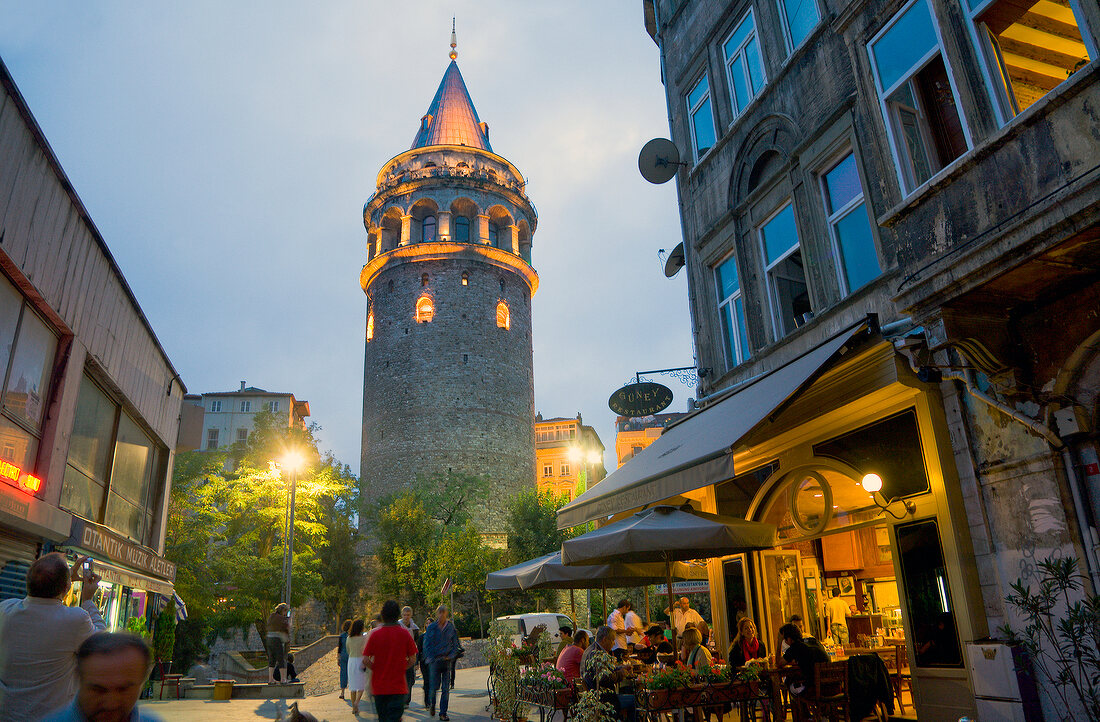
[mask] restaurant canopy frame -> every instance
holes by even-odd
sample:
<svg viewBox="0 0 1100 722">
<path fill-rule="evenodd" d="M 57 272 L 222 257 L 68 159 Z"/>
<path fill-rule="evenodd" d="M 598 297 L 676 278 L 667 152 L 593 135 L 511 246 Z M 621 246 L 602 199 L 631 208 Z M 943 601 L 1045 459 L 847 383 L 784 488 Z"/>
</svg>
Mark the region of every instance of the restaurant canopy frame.
<svg viewBox="0 0 1100 722">
<path fill-rule="evenodd" d="M 855 326 L 835 336 L 808 353 L 781 367 L 746 383 L 711 405 L 669 426 L 659 438 L 597 484 L 558 511 L 557 524 L 560 530 L 663 501 L 735 476 L 732 448 L 820 375 L 835 356 L 845 353 L 849 342 L 869 326 L 865 320 Z"/>
</svg>

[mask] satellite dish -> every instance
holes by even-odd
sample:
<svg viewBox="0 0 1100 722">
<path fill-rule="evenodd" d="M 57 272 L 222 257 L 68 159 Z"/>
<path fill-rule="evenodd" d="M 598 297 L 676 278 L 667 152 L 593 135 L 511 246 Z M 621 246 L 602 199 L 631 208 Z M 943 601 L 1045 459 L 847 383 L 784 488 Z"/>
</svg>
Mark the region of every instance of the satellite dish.
<svg viewBox="0 0 1100 722">
<path fill-rule="evenodd" d="M 680 165 L 687 165 L 680 161 L 680 155 L 677 147 L 672 141 L 662 138 L 655 138 L 645 144 L 640 152 L 638 162 L 640 173 L 646 180 L 654 184 L 662 184 L 674 177 Z"/>
<path fill-rule="evenodd" d="M 669 255 L 665 262 L 664 273 L 667 278 L 673 278 L 685 264 L 684 244 L 681 241 Z"/>
</svg>

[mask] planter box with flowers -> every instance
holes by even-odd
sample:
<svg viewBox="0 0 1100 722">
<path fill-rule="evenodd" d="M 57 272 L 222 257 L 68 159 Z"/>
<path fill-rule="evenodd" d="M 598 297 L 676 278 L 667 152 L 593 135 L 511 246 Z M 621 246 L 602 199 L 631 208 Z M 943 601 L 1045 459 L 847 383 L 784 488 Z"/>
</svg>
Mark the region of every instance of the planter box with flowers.
<svg viewBox="0 0 1100 722">
<path fill-rule="evenodd" d="M 550 663 L 545 663 L 537 667 L 530 667 L 524 671 L 519 683 L 519 699 L 524 702 L 543 707 L 554 709 L 568 709 L 574 701 L 574 690 L 568 685 L 562 672 Z"/>
</svg>

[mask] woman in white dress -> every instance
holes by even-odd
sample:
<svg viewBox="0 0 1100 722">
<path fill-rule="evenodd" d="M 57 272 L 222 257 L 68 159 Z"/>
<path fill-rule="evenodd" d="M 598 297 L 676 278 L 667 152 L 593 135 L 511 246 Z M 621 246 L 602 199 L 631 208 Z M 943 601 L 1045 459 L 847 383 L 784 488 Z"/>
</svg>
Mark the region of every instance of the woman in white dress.
<svg viewBox="0 0 1100 722">
<path fill-rule="evenodd" d="M 346 644 L 347 655 L 348 688 L 353 714 L 359 715 L 359 702 L 362 698 L 367 685 L 367 674 L 363 666 L 363 651 L 366 639 L 364 634 L 365 622 L 360 619 L 353 622 Z"/>
</svg>

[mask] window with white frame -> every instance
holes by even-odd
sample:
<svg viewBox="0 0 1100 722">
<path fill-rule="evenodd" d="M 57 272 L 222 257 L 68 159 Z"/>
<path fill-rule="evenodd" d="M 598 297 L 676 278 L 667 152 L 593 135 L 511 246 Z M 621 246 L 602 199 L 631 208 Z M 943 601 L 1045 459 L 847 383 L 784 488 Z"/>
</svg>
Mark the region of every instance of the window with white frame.
<svg viewBox="0 0 1100 722">
<path fill-rule="evenodd" d="M 278 413 L 280 406 L 279 401 L 271 401 L 264 404 L 264 409 L 273 413 Z"/>
<path fill-rule="evenodd" d="M 734 116 L 738 116 L 766 84 L 766 78 L 759 43 L 755 29 L 754 15 L 751 8 L 737 25 L 723 46 L 728 84 L 730 88 L 731 103 Z M 814 0 L 802 0 L 807 3 Z"/>
<path fill-rule="evenodd" d="M 248 438 L 249 432 L 247 429 L 241 428 L 236 430 L 236 438 L 237 442 L 246 442 Z"/>
<path fill-rule="evenodd" d="M 553 474 L 553 465 L 548 463 L 543 465 L 543 477 L 551 477 Z"/>
<path fill-rule="evenodd" d="M 908 194 L 968 149 L 969 143 L 943 54 L 936 23 L 927 0 L 912 0 L 868 45 L 878 95 L 903 191 Z"/>
<path fill-rule="evenodd" d="M 221 408 L 222 404 L 220 400 L 211 401 L 210 411 L 213 413 L 217 413 L 221 412 Z"/>
<path fill-rule="evenodd" d="M 766 266 L 766 278 L 769 302 L 776 339 L 782 338 L 813 317 L 805 273 L 803 255 L 800 247 L 793 203 L 789 202 L 764 222 L 759 228 L 759 235 Z"/>
<path fill-rule="evenodd" d="M 687 99 L 689 122 L 693 150 L 695 161 L 700 158 L 714 145 L 716 138 L 714 116 L 712 107 L 708 76 L 705 72 L 688 94 Z"/>
<path fill-rule="evenodd" d="M 220 430 L 216 428 L 212 428 L 207 430 L 207 442 L 206 446 L 207 450 L 214 450 L 218 448 Z"/>
<path fill-rule="evenodd" d="M 750 354 L 743 302 L 735 256 L 732 255 L 715 267 L 715 278 L 717 289 L 718 307 L 727 366 L 731 368 L 745 361 Z"/>
<path fill-rule="evenodd" d="M 843 290 L 846 294 L 856 291 L 880 275 L 881 271 L 855 153 L 850 149 L 820 175 L 823 199 L 827 217 L 827 222 L 839 268 Z"/>
<path fill-rule="evenodd" d="M 251 400 L 240 401 L 240 411 L 246 413 L 251 412 Z"/>
<path fill-rule="evenodd" d="M 816 0 L 777 0 L 778 7 L 785 38 L 787 44 L 788 54 L 793 52 L 808 36 L 820 20 L 820 12 Z"/>
<path fill-rule="evenodd" d="M 570 465 L 567 463 L 562 463 L 560 467 L 560 476 L 566 477 L 570 475 Z"/>
<path fill-rule="evenodd" d="M 1003 120 L 1007 121 L 1027 108 L 1081 69 L 1090 61 L 1090 53 L 1080 29 L 1080 15 L 1073 0 L 963 0 L 962 4 L 972 20 L 973 38 L 977 44 Z"/>
</svg>

